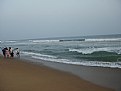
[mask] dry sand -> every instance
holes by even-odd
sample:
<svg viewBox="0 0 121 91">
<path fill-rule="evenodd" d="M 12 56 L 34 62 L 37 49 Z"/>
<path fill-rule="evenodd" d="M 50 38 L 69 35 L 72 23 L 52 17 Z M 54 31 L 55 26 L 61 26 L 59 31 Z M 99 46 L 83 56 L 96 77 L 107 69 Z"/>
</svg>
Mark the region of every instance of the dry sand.
<svg viewBox="0 0 121 91">
<path fill-rule="evenodd" d="M 80 78 L 72 74 L 60 71 L 41 65 L 40 66 L 24 62 L 18 59 L 9 59 L 1 58 L 0 56 L 0 91 L 114 91 L 114 90 L 107 88 L 102 87 L 91 83 Z"/>
</svg>

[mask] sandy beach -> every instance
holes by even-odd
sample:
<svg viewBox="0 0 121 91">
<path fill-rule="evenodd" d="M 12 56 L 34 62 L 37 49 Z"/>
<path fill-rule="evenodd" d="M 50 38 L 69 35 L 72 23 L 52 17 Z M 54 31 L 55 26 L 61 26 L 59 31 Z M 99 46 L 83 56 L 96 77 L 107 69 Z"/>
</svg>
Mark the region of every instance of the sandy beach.
<svg viewBox="0 0 121 91">
<path fill-rule="evenodd" d="M 40 63 L 46 66 L 56 69 L 67 72 L 74 74 L 79 77 L 90 82 L 98 85 L 101 86 L 114 89 L 116 91 L 121 91 L 121 70 L 120 68 L 116 68 L 102 67 L 88 66 L 68 64 L 63 63 L 53 62 L 38 60 L 33 60 L 37 62 L 34 63 L 38 64 Z M 33 62 L 32 59 L 31 62 Z"/>
<path fill-rule="evenodd" d="M 70 73 L 65 72 L 57 70 L 41 65 L 37 65 L 29 63 L 23 62 L 22 60 L 16 59 L 7 59 L 0 57 L 0 91 L 114 91 L 114 90 L 107 88 L 102 87 L 91 83 L 82 79 L 81 78 L 74 75 Z"/>
</svg>

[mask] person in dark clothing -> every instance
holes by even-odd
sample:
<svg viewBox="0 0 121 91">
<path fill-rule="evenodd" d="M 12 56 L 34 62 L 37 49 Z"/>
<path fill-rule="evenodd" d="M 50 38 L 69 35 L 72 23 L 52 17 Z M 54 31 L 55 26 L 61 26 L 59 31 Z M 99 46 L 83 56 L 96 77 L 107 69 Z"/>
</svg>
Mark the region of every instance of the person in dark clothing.
<svg viewBox="0 0 121 91">
<path fill-rule="evenodd" d="M 9 52 L 11 57 L 14 57 L 14 53 L 12 48 L 10 46 L 9 48 Z"/>
<path fill-rule="evenodd" d="M 20 53 L 19 48 L 16 48 L 16 53 L 17 57 L 21 58 L 20 57 Z"/>
<path fill-rule="evenodd" d="M 6 46 L 5 48 L 2 49 L 1 47 L 3 54 L 3 56 L 6 57 L 6 48 L 7 50 Z"/>
</svg>

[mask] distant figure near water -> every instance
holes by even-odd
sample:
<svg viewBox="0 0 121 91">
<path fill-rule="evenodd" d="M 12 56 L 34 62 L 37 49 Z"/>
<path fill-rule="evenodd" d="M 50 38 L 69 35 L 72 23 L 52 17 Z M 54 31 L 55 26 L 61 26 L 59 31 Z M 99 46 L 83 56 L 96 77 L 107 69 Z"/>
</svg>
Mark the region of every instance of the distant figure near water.
<svg viewBox="0 0 121 91">
<path fill-rule="evenodd" d="M 10 46 L 9 48 L 9 52 L 12 58 L 14 57 L 14 53 L 12 48 Z"/>
<path fill-rule="evenodd" d="M 16 53 L 17 57 L 20 57 L 20 52 L 19 48 L 16 48 Z"/>
<path fill-rule="evenodd" d="M 5 49 L 5 58 L 10 58 L 10 56 L 11 56 L 9 51 L 7 47 Z"/>
<path fill-rule="evenodd" d="M 4 58 L 10 57 L 10 55 L 9 51 L 7 47 L 3 48 L 0 47 L 3 53 Z"/>
<path fill-rule="evenodd" d="M 2 48 L 0 47 L 3 53 L 4 58 L 5 57 L 5 53 L 6 49 L 4 48 Z"/>
<path fill-rule="evenodd" d="M 14 49 L 10 47 L 8 49 L 7 47 L 4 47 L 4 48 L 3 47 L 0 47 L 2 51 L 4 58 L 10 58 L 10 57 L 13 58 L 14 57 L 14 53 L 16 54 L 16 56 L 20 58 L 20 51 L 19 51 L 19 48 L 14 48 Z M 14 52 L 15 51 L 15 52 Z"/>
</svg>

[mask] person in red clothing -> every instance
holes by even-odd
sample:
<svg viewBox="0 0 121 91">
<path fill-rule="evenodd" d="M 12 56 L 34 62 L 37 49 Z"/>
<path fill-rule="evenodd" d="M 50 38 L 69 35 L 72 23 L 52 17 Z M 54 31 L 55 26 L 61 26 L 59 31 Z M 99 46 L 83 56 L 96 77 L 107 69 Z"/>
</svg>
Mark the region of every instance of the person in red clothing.
<svg viewBox="0 0 121 91">
<path fill-rule="evenodd" d="M 5 58 L 10 58 L 10 53 L 7 47 L 5 49 Z"/>
</svg>

